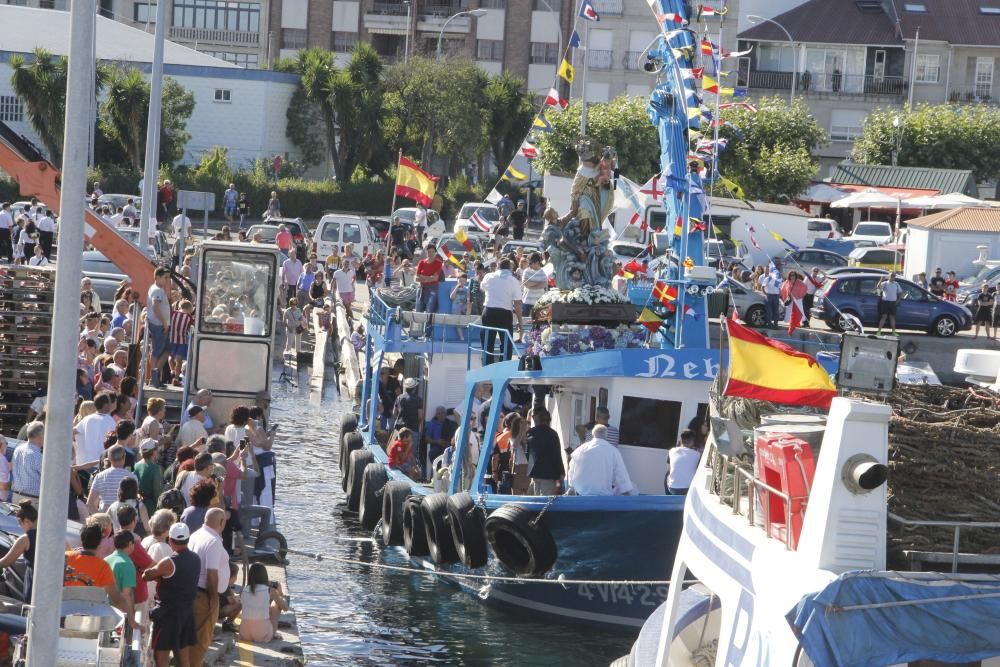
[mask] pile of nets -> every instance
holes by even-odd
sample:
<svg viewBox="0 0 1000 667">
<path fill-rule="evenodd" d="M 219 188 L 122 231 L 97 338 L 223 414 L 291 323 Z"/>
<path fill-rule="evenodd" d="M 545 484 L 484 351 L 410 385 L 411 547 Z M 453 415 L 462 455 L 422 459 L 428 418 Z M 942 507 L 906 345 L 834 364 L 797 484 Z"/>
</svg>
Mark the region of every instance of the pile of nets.
<svg viewBox="0 0 1000 667">
<path fill-rule="evenodd" d="M 923 385 L 900 385 L 886 400 L 894 410 L 889 427 L 889 511 L 906 519 L 993 522 L 1000 521 L 1000 397 L 982 390 Z M 923 526 L 906 528 L 889 521 L 889 559 L 901 558 L 903 550 L 952 552 L 954 532 L 952 528 Z M 1000 529 L 963 529 L 960 538 L 960 551 L 967 553 L 1000 552 Z"/>
</svg>

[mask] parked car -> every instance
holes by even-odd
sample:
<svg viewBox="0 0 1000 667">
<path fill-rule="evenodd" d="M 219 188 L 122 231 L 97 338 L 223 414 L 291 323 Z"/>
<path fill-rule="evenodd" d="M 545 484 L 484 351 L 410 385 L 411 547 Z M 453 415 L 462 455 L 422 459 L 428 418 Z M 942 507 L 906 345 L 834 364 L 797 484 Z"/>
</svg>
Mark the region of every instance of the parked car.
<svg viewBox="0 0 1000 667">
<path fill-rule="evenodd" d="M 783 271 L 795 270 L 807 274 L 811 273 L 813 268 L 817 268 L 824 273 L 834 268 L 847 266 L 849 260 L 838 254 L 828 250 L 810 249 L 788 250 L 781 261 Z"/>
<path fill-rule="evenodd" d="M 865 327 L 876 327 L 879 321 L 879 296 L 876 290 L 878 283 L 885 277 L 876 275 L 848 273 L 829 280 L 822 290 L 817 292 L 811 316 L 822 320 L 834 330 L 852 329 L 849 317 L 857 318 Z M 925 331 L 936 336 L 949 337 L 960 331 L 969 329 L 972 324 L 972 313 L 964 306 L 938 298 L 909 280 L 898 279 L 902 293 L 896 314 L 897 328 Z"/>
<path fill-rule="evenodd" d="M 887 248 L 877 247 L 875 248 L 858 248 L 851 252 L 848 258 L 849 265 L 853 267 L 877 268 L 882 270 L 900 272 L 903 268 L 904 252 Z"/>
<path fill-rule="evenodd" d="M 856 267 L 847 266 L 830 269 L 824 273 L 827 278 L 831 278 L 849 274 L 864 274 L 884 276 L 888 275 L 890 272 L 883 269 L 862 267 Z"/>
<path fill-rule="evenodd" d="M 843 238 L 843 233 L 839 225 L 836 221 L 826 218 L 812 218 L 807 221 L 807 238 L 810 244 L 819 239 L 839 240 Z"/>
<path fill-rule="evenodd" d="M 427 208 L 427 225 L 426 234 L 431 237 L 440 237 L 445 231 L 445 226 L 436 210 Z M 390 219 L 397 216 L 403 221 L 412 224 L 415 218 L 416 211 L 416 207 L 404 207 L 396 209 L 391 215 Z"/>
<path fill-rule="evenodd" d="M 465 246 L 455 238 L 454 234 L 449 233 L 441 236 L 438 240 L 438 247 L 445 247 L 451 253 L 456 256 L 460 256 L 468 252 Z M 483 257 L 483 248 L 478 239 L 473 237 L 469 237 L 469 241 L 473 247 L 473 252 L 479 257 Z"/>
<path fill-rule="evenodd" d="M 509 241 L 505 243 L 501 251 L 502 256 L 514 252 L 516 252 L 518 248 L 523 248 L 523 253 L 526 257 L 535 252 L 543 253 L 544 249 L 541 243 L 533 241 L 519 240 L 515 241 Z"/>
<path fill-rule="evenodd" d="M 379 239 L 388 247 L 390 240 L 387 236 L 391 223 L 391 218 L 369 218 L 369 224 L 376 233 Z M 401 219 L 400 223 L 405 232 L 407 238 L 414 227 L 411 222 Z"/>
<path fill-rule="evenodd" d="M 730 305 L 735 308 L 740 319 L 755 328 L 764 328 L 766 324 L 766 308 L 764 295 L 751 289 L 740 283 L 730 278 L 724 278 L 715 290 L 724 290 L 730 295 Z M 784 318 L 783 311 L 784 307 L 782 304 L 780 317 Z"/>
<path fill-rule="evenodd" d="M 307 225 L 303 222 L 301 218 L 268 218 L 267 225 L 284 225 L 292 235 L 293 244 L 297 246 L 304 246 L 310 235 Z M 253 238 L 249 235 L 248 238 Z"/>
<path fill-rule="evenodd" d="M 746 255 L 746 250 L 742 247 L 738 245 L 730 239 L 715 238 L 713 239 L 706 239 L 704 243 L 704 254 L 707 265 L 716 268 L 723 264 L 728 267 L 738 264 L 748 268 L 745 261 Z"/>
<path fill-rule="evenodd" d="M 453 227 L 453 231 L 461 228 L 470 233 L 475 232 L 481 233 L 485 231 L 476 226 L 471 220 L 473 214 L 478 212 L 480 217 L 491 226 L 500 220 L 500 212 L 497 206 L 486 202 L 468 203 L 464 204 L 457 215 Z"/>
<path fill-rule="evenodd" d="M 856 241 L 869 240 L 879 245 L 890 243 L 893 239 L 893 235 L 892 226 L 886 222 L 869 222 L 861 222 L 856 225 L 847 240 Z"/>
<path fill-rule="evenodd" d="M 609 244 L 609 248 L 615 256 L 617 261 L 620 261 L 624 265 L 646 252 L 647 248 L 646 244 L 624 241 L 614 241 Z"/>
<path fill-rule="evenodd" d="M 984 266 L 977 273 L 960 281 L 956 296 L 956 301 L 961 304 L 968 302 L 974 295 L 981 291 L 981 285 L 987 284 L 994 288 L 1000 280 L 1000 266 Z"/>
<path fill-rule="evenodd" d="M 342 254 L 345 246 L 349 243 L 353 244 L 356 257 L 360 258 L 369 253 L 383 248 L 381 241 L 365 217 L 354 214 L 331 213 L 323 215 L 319 222 L 313 235 L 313 250 L 321 260 L 328 256 L 335 246 Z"/>
<path fill-rule="evenodd" d="M 137 210 L 141 210 L 141 195 L 135 195 L 112 193 L 107 193 L 100 196 L 98 201 L 100 205 L 106 205 L 112 207 L 116 212 L 118 208 L 124 208 L 127 204 L 129 199 L 133 199 L 133 205 Z"/>
</svg>

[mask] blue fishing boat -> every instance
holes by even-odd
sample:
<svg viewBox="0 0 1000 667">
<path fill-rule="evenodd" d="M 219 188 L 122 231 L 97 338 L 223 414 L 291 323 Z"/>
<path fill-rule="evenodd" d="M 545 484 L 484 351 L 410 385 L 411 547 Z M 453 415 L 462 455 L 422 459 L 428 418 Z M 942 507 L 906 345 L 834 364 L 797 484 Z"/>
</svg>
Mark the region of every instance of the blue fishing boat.
<svg viewBox="0 0 1000 667">
<path fill-rule="evenodd" d="M 627 298 L 609 288 L 615 265 L 601 224 L 612 208 L 617 169 L 615 151 L 583 137 L 577 145 L 581 163 L 572 184 L 572 209 L 562 215 L 548 210 L 541 240 L 552 257 L 554 287 L 533 307 L 531 329 L 518 341 L 510 331 L 488 327 L 453 316 L 430 316 L 390 306 L 376 293 L 368 311 L 361 415 L 345 417 L 341 431 L 341 468 L 349 506 L 367 528 L 380 527 L 384 544 L 404 547 L 414 563 L 435 570 L 486 601 L 561 618 L 630 630 L 637 628 L 668 595 L 672 559 L 682 528 L 684 497 L 664 492 L 669 452 L 684 429 L 706 420 L 710 386 L 719 370 L 719 351 L 710 347 L 707 297 L 716 283 L 716 272 L 703 263 L 706 203 L 699 169 L 688 165 L 689 98 L 696 93 L 693 80 L 681 76 L 679 66 L 689 68 L 695 42 L 687 30 L 658 37 L 647 54 L 653 70 L 660 70 L 648 112 L 660 135 L 663 203 L 674 232 L 672 251 L 657 269 L 655 282 L 631 287 Z M 525 479 L 500 479 L 493 464 L 495 434 L 500 433 L 502 406 L 514 408 L 525 403 L 546 408 L 564 451 L 580 445 L 598 413 L 608 415 L 634 495 L 527 495 Z M 383 368 L 400 358 L 403 375 L 418 385 L 426 416 L 442 405 L 458 423 L 453 449 L 436 475 L 437 486 L 416 482 L 388 462 Z M 453 283 L 446 281 L 437 288 L 444 313 Z M 687 3 L 671 0 L 661 8 L 684 15 Z M 468 417 L 481 414 L 482 436 Z M 571 453 L 562 454 L 567 470 Z"/>
</svg>

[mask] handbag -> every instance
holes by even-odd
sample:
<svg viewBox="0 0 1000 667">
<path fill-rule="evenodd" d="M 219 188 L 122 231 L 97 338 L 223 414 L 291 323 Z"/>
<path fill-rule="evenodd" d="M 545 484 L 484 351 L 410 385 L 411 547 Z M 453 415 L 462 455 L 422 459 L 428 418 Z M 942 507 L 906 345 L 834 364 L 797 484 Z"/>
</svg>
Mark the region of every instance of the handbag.
<svg viewBox="0 0 1000 667">
<path fill-rule="evenodd" d="M 296 327 L 296 333 L 300 335 L 304 333 L 304 325 L 300 325 Z"/>
</svg>

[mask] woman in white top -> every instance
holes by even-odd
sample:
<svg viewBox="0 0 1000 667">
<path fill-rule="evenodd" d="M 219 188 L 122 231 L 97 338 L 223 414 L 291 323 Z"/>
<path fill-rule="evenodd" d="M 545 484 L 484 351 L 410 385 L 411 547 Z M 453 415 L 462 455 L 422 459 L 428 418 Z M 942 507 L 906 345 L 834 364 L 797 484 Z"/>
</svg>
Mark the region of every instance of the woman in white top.
<svg viewBox="0 0 1000 667">
<path fill-rule="evenodd" d="M 156 564 L 165 558 L 169 558 L 173 554 L 173 550 L 167 542 L 168 532 L 171 525 L 178 522 L 178 517 L 173 511 L 166 509 L 158 509 L 149 520 L 151 533 L 142 539 L 142 546 Z M 156 590 L 156 581 L 149 581 L 149 599 L 154 599 Z"/>
<path fill-rule="evenodd" d="M 241 640 L 257 643 L 266 643 L 272 640 L 277 631 L 281 612 L 289 609 L 288 601 L 279 582 L 269 582 L 266 567 L 260 563 L 253 563 L 250 567 L 247 579 L 247 585 L 240 594 L 240 601 L 242 608 L 239 632 Z"/>
</svg>

